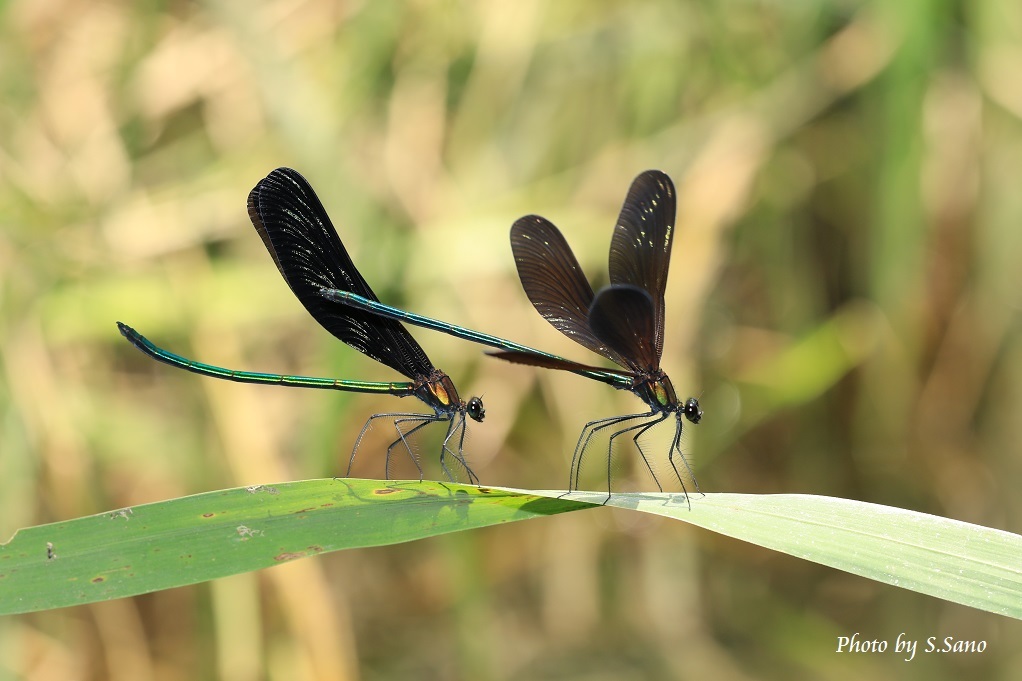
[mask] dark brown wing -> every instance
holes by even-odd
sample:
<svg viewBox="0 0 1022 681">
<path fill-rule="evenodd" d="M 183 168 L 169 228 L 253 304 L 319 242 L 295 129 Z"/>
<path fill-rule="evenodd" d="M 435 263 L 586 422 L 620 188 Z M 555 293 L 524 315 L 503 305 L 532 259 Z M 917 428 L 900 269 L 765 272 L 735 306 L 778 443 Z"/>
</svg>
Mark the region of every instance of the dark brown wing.
<svg viewBox="0 0 1022 681">
<path fill-rule="evenodd" d="M 322 204 L 305 178 L 291 168 L 277 168 L 257 184 L 248 197 L 248 211 L 253 224 L 282 275 L 296 296 L 318 323 L 343 342 L 410 378 L 426 377 L 433 373 L 434 367 L 420 346 L 400 323 L 371 313 L 333 304 L 320 295 L 321 287 L 348 291 L 376 301 L 377 297 L 356 268 L 342 244 Z"/>
<path fill-rule="evenodd" d="M 539 216 L 531 215 L 518 219 L 511 228 L 511 244 L 521 283 L 530 300 L 541 315 L 557 329 L 576 342 L 624 367 L 623 358 L 599 340 L 590 329 L 588 315 L 594 296 L 593 291 L 570 248 L 558 229 L 546 219 Z"/>
<path fill-rule="evenodd" d="M 589 313 L 589 323 L 597 337 L 625 359 L 626 365 L 635 371 L 645 371 L 659 368 L 659 353 L 654 343 L 656 316 L 652 298 L 644 288 L 630 285 L 611 285 L 598 292 Z"/>
<path fill-rule="evenodd" d="M 655 348 L 655 366 L 659 366 L 663 346 L 665 309 L 664 296 L 669 268 L 676 212 L 676 193 L 672 180 L 662 171 L 650 170 L 642 173 L 633 181 L 620 213 L 612 238 L 609 260 L 609 272 L 611 285 L 630 285 L 642 288 L 650 295 L 654 312 L 654 330 L 651 339 Z"/>
<path fill-rule="evenodd" d="M 633 373 L 620 370 L 603 368 L 579 363 L 562 358 L 521 351 L 507 350 L 487 351 L 487 355 L 513 363 L 549 369 L 567 371 L 609 384 L 619 389 L 631 389 L 633 382 Z"/>
</svg>

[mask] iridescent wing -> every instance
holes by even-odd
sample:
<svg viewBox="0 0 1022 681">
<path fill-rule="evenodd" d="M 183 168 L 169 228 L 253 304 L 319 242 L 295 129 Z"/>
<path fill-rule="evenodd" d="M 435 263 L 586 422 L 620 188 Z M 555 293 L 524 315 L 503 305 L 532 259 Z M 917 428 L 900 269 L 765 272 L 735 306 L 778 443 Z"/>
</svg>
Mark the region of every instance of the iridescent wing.
<svg viewBox="0 0 1022 681">
<path fill-rule="evenodd" d="M 322 204 L 305 178 L 296 171 L 288 168 L 277 168 L 257 184 L 248 197 L 249 216 L 281 274 L 296 296 L 318 323 L 340 340 L 366 355 L 411 378 L 427 377 L 434 372 L 434 367 L 422 349 L 401 323 L 367 312 L 333 304 L 319 295 L 322 287 L 352 292 L 375 301 L 377 297 L 356 268 L 341 242 Z"/>
</svg>

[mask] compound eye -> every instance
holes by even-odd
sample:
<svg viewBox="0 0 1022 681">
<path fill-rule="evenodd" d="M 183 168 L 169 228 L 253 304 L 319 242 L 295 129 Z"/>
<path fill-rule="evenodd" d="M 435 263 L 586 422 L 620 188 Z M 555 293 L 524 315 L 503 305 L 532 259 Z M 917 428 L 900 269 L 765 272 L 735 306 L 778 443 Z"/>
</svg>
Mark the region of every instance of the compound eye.
<svg viewBox="0 0 1022 681">
<path fill-rule="evenodd" d="M 700 408 L 699 401 L 695 398 L 690 398 L 685 402 L 684 413 L 689 421 L 695 424 L 699 423 L 704 412 Z"/>
<path fill-rule="evenodd" d="M 482 401 L 479 397 L 472 397 L 468 402 L 466 407 L 469 417 L 478 422 L 482 422 L 485 416 L 485 408 Z"/>
</svg>

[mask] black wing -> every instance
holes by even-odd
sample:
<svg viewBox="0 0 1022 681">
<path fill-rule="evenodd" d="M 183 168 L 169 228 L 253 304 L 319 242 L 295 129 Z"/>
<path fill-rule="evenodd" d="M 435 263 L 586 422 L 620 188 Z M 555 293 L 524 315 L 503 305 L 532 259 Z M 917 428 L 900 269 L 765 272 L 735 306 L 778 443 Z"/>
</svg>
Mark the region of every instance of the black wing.
<svg viewBox="0 0 1022 681">
<path fill-rule="evenodd" d="M 589 325 L 588 316 L 594 297 L 593 291 L 570 248 L 559 230 L 545 218 L 531 215 L 518 219 L 511 228 L 511 244 L 521 283 L 530 300 L 541 315 L 557 329 L 578 343 L 620 365 L 625 366 L 623 358 L 594 335 Z"/>
<path fill-rule="evenodd" d="M 663 345 L 665 304 L 664 297 L 669 267 L 676 213 L 676 193 L 672 180 L 663 172 L 652 170 L 641 173 L 633 182 L 624 203 L 612 237 L 609 260 L 609 272 L 611 285 L 632 285 L 644 289 L 651 298 L 655 315 L 654 333 L 651 337 L 655 346 L 655 366 L 659 366 Z"/>
<path fill-rule="evenodd" d="M 333 304 L 320 296 L 320 288 L 324 287 L 348 291 L 376 301 L 377 297 L 357 270 L 342 244 L 322 204 L 305 178 L 292 168 L 277 168 L 257 184 L 248 197 L 249 216 L 281 274 L 296 296 L 318 323 L 343 342 L 410 378 L 429 376 L 435 370 L 424 351 L 400 323 L 367 312 Z"/>
<path fill-rule="evenodd" d="M 655 310 L 652 298 L 645 289 L 630 285 L 612 285 L 603 289 L 597 294 L 589 312 L 589 323 L 597 337 L 608 346 L 625 358 L 626 365 L 635 371 L 654 370 L 659 367 L 659 352 L 654 344 Z"/>
</svg>

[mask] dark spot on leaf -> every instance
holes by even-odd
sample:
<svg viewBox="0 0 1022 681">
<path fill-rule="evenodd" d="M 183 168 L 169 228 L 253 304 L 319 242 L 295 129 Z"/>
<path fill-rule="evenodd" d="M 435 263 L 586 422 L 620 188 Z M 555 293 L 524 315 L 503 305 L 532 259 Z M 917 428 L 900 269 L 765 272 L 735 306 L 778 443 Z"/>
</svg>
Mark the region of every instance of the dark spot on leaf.
<svg viewBox="0 0 1022 681">
<path fill-rule="evenodd" d="M 324 550 L 321 546 L 317 545 L 312 545 L 307 547 L 311 552 L 317 553 L 321 552 Z"/>
<path fill-rule="evenodd" d="M 394 493 L 398 491 L 393 489 L 377 489 L 373 491 L 373 494 L 378 495 L 386 495 Z"/>
<path fill-rule="evenodd" d="M 202 517 L 207 518 L 214 517 L 215 515 L 215 513 L 204 513 L 202 516 Z"/>
<path fill-rule="evenodd" d="M 492 490 L 488 488 L 483 487 L 479 487 L 477 492 L 484 494 L 488 494 L 492 492 Z"/>
<path fill-rule="evenodd" d="M 332 507 L 334 504 L 331 502 L 327 503 L 321 504 L 321 507 Z"/>
<path fill-rule="evenodd" d="M 274 556 L 274 560 L 280 562 L 288 561 L 304 557 L 306 553 L 302 552 L 285 552 Z"/>
<path fill-rule="evenodd" d="M 105 577 L 101 576 L 99 576 L 94 578 L 90 581 L 93 583 L 101 583 L 105 581 Z"/>
<path fill-rule="evenodd" d="M 296 514 L 306 513 L 310 511 L 316 510 L 316 507 L 307 507 L 294 512 Z"/>
</svg>

